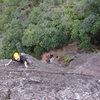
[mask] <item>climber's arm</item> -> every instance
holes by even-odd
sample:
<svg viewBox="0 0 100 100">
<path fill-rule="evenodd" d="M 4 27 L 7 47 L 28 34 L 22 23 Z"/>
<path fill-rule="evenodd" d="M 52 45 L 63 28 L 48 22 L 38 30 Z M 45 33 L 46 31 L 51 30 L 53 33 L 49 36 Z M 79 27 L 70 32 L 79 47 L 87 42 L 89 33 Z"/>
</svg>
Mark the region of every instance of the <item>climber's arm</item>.
<svg viewBox="0 0 100 100">
<path fill-rule="evenodd" d="M 28 65 L 27 61 L 24 61 L 24 64 L 27 69 Z"/>
<path fill-rule="evenodd" d="M 10 61 L 6 64 L 4 65 L 7 66 L 12 63 L 13 60 L 11 59 L 12 60 L 8 60 Z"/>
</svg>

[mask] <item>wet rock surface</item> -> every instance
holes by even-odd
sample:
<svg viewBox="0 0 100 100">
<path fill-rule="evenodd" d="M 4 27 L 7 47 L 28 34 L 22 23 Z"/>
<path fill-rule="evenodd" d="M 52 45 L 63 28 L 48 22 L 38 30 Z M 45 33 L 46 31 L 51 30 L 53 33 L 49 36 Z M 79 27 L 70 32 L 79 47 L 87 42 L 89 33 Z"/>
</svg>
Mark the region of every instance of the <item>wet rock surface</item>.
<svg viewBox="0 0 100 100">
<path fill-rule="evenodd" d="M 21 64 L 16 62 L 7 67 L 4 67 L 4 64 L 9 61 L 7 60 L 1 60 L 0 63 L 0 100 L 100 100 L 100 80 L 99 82 L 100 77 L 99 70 L 100 70 L 99 63 L 100 54 L 99 53 L 97 54 L 93 54 L 81 56 L 74 60 L 70 63 L 69 67 L 63 68 L 56 65 L 48 64 L 43 64 L 39 61 L 33 58 L 31 58 L 32 60 L 32 65 L 28 68 L 23 68 L 25 67 Z M 84 67 L 79 67 L 79 66 L 83 66 Z M 95 64 L 94 62 L 95 60 Z"/>
</svg>

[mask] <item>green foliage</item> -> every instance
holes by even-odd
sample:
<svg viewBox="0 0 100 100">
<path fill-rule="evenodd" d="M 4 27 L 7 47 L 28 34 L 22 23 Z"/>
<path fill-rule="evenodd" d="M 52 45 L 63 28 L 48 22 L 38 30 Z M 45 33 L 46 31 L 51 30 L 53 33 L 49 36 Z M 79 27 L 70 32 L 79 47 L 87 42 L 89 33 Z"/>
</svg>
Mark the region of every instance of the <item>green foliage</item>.
<svg viewBox="0 0 100 100">
<path fill-rule="evenodd" d="M 34 24 L 38 24 L 41 20 L 42 17 L 41 14 L 42 11 L 41 8 L 37 7 L 34 7 L 30 13 L 28 18 L 25 22 L 27 23 L 25 24 L 30 24 L 30 23 Z"/>
<path fill-rule="evenodd" d="M 0 34 L 0 59 L 4 58 L 2 56 L 2 36 Z"/>
<path fill-rule="evenodd" d="M 63 45 L 67 44 L 68 41 L 65 34 L 61 31 L 56 29 L 57 28 L 48 28 L 45 30 L 45 34 L 46 33 L 42 39 L 41 43 L 40 41 L 40 46 L 44 48 L 44 49 L 48 51 L 53 49 L 56 48 L 62 47 Z"/>
<path fill-rule="evenodd" d="M 21 0 L 3 0 L 3 4 L 7 6 L 17 6 L 18 4 Z"/>
<path fill-rule="evenodd" d="M 68 64 L 72 59 L 71 58 L 65 57 L 64 60 L 64 64 Z"/>
<path fill-rule="evenodd" d="M 81 42 L 79 46 L 80 48 L 84 49 L 88 49 L 90 46 L 90 42 L 91 38 L 84 32 L 86 31 L 80 31 L 79 37 L 80 37 Z"/>
<path fill-rule="evenodd" d="M 4 15 L 1 15 L 0 18 L 0 31 L 4 30 L 4 23 L 5 25 L 8 21 L 8 16 Z"/>
<path fill-rule="evenodd" d="M 27 52 L 32 54 L 36 57 L 39 58 L 41 54 L 45 51 L 48 51 L 57 48 L 61 47 L 67 44 L 71 41 L 78 40 L 80 41 L 80 47 L 85 49 L 91 46 L 92 45 L 99 45 L 100 43 L 100 33 L 99 35 L 100 29 L 100 9 L 99 4 L 100 6 L 100 0 L 1 0 L 0 3 L 0 35 L 2 32 L 3 36 L 3 50 L 2 55 L 6 58 L 10 57 L 12 53 L 13 52 L 17 50 Z"/>
<path fill-rule="evenodd" d="M 12 24 L 7 24 L 6 26 L 6 30 L 5 35 L 3 39 L 3 55 L 6 59 L 7 58 L 11 57 L 12 53 L 16 51 L 21 51 L 21 43 L 22 31 L 23 33 L 22 27 L 19 21 L 17 20 L 15 20 L 10 23 Z"/>
<path fill-rule="evenodd" d="M 2 0 L 4 1 L 1 0 L 1 5 L 0 3 L 1 10 L 0 8 L 1 13 L 0 18 L 0 29 L 1 31 L 5 31 L 4 28 L 5 24 L 9 23 L 11 20 L 12 19 L 11 15 L 15 10 L 17 6 L 18 8 L 19 2 L 22 0 Z"/>
<path fill-rule="evenodd" d="M 99 3 L 100 1 L 98 0 L 93 1 L 95 0 L 84 0 L 86 1 L 82 1 L 81 4 L 80 8 L 76 10 L 78 11 L 77 12 L 81 15 L 81 14 L 85 15 L 82 20 L 79 20 L 79 17 L 78 19 L 75 25 L 74 23 L 73 26 L 71 34 L 71 39 L 76 40 L 76 39 L 80 40 L 80 47 L 86 49 L 91 47 L 91 45 L 96 45 L 100 43 L 100 36 L 99 34 L 100 30 L 99 26 L 100 28 L 100 11 L 99 13 L 100 9 L 99 5 L 100 3 Z M 83 19 L 83 23 L 82 21 Z"/>
<path fill-rule="evenodd" d="M 65 35 L 62 31 L 58 30 L 55 28 L 45 28 L 43 29 L 40 27 L 39 26 L 30 24 L 28 28 L 28 30 L 27 28 L 22 39 L 22 41 L 23 45 L 28 46 L 36 46 L 36 45 L 40 46 L 44 49 L 48 51 L 52 49 L 60 47 L 67 43 L 67 39 Z M 26 39 L 27 37 L 27 41 Z"/>
<path fill-rule="evenodd" d="M 100 32 L 100 17 L 96 19 L 96 21 L 93 26 L 91 32 L 93 33 L 91 34 L 96 34 Z"/>
<path fill-rule="evenodd" d="M 71 39 L 74 40 L 79 40 L 80 39 L 79 36 L 79 29 L 81 22 L 81 20 L 77 20 L 79 19 L 75 20 L 74 21 L 72 27 L 73 27 L 71 33 Z"/>
<path fill-rule="evenodd" d="M 96 16 L 92 14 L 90 15 L 86 18 L 84 20 L 80 27 L 80 29 L 83 29 L 87 31 L 88 32 L 90 30 L 94 23 L 96 19 Z"/>
<path fill-rule="evenodd" d="M 91 13 L 91 12 L 94 13 L 98 14 L 96 13 L 100 14 L 100 0 L 85 0 L 86 8 L 85 6 L 85 11 Z"/>
<path fill-rule="evenodd" d="M 40 46 L 36 46 L 34 49 L 34 56 L 39 59 L 41 59 L 41 55 L 44 51 L 45 50 L 41 47 Z"/>
<path fill-rule="evenodd" d="M 100 43 L 100 16 L 97 16 L 96 19 L 95 23 L 93 25 L 90 32 L 91 32 L 92 36 L 91 34 L 91 43 L 96 44 L 94 45 L 99 45 Z"/>
<path fill-rule="evenodd" d="M 41 36 L 42 36 L 41 29 L 40 30 L 38 25 L 30 24 L 29 24 L 28 28 L 25 30 L 24 35 L 22 38 L 22 41 L 23 45 L 28 46 L 26 47 L 30 46 L 34 46 L 39 44 Z M 27 40 L 26 41 L 26 39 L 27 39 Z"/>
<path fill-rule="evenodd" d="M 83 22 L 80 27 L 79 33 L 80 32 L 79 36 L 82 42 L 80 46 L 83 48 L 84 48 L 88 47 L 86 48 L 90 47 L 91 43 L 93 44 L 97 44 L 95 43 L 98 42 L 100 43 L 100 42 L 99 38 L 100 40 L 99 36 L 100 38 L 99 32 L 99 28 L 98 28 L 100 25 L 98 22 L 99 22 L 97 19 L 98 17 L 94 15 L 89 15 Z M 96 23 L 96 28 L 95 26 Z"/>
</svg>

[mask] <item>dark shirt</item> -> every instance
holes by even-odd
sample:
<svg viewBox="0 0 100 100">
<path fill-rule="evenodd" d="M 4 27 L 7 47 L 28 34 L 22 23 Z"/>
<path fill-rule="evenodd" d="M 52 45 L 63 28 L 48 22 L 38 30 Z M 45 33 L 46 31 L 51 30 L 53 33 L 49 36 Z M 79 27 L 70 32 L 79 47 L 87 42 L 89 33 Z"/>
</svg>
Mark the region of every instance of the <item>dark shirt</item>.
<svg viewBox="0 0 100 100">
<path fill-rule="evenodd" d="M 23 55 L 20 55 L 20 61 L 15 60 L 17 59 L 12 58 L 13 61 L 21 62 L 25 62 L 26 61 L 28 63 L 27 57 Z"/>
</svg>

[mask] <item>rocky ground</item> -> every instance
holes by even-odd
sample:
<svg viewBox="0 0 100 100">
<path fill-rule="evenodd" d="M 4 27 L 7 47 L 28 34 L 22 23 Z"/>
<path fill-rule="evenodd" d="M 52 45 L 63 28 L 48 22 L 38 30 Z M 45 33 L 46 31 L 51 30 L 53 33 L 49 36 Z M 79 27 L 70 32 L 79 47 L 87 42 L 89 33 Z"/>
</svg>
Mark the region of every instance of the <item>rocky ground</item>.
<svg viewBox="0 0 100 100">
<path fill-rule="evenodd" d="M 32 65 L 28 68 L 24 68 L 23 64 L 18 63 L 16 62 L 7 67 L 6 67 L 3 65 L 9 61 L 7 60 L 1 60 L 0 63 L 0 100 L 100 100 L 100 53 L 96 54 L 83 54 L 85 55 L 80 54 L 76 55 L 76 59 L 71 62 L 70 62 L 69 66 L 65 67 L 57 66 L 59 65 L 49 64 L 44 64 L 37 60 L 31 57 L 30 58 L 32 61 Z"/>
</svg>

